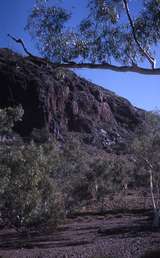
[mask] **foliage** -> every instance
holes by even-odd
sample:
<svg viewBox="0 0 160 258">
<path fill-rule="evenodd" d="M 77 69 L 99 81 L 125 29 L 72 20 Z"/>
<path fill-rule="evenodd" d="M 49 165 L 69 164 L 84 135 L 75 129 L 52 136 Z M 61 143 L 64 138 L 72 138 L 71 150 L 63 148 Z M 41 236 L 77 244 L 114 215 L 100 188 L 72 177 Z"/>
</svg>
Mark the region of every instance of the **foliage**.
<svg viewBox="0 0 160 258">
<path fill-rule="evenodd" d="M 152 167 L 153 172 L 153 183 L 155 187 L 155 192 L 159 189 L 160 181 L 159 171 L 160 167 L 160 158 L 159 154 L 160 140 L 160 118 L 158 110 L 157 112 L 146 113 L 146 129 L 143 134 L 139 132 L 139 136 L 133 140 L 131 151 L 132 160 L 129 156 L 103 155 L 98 155 L 87 149 L 85 144 L 82 144 L 78 138 L 67 137 L 64 145 L 53 142 L 45 141 L 47 133 L 45 129 L 40 130 L 36 129 L 33 132 L 33 138 L 37 143 L 32 142 L 27 144 L 24 143 L 7 145 L 4 144 L 0 146 L 0 214 L 3 220 L 6 220 L 19 229 L 19 228 L 39 225 L 41 223 L 47 223 L 52 222 L 55 226 L 69 212 L 73 212 L 75 208 L 79 208 L 86 204 L 88 201 L 96 199 L 97 204 L 101 203 L 103 208 L 104 201 L 106 196 L 111 193 L 118 193 L 129 187 L 135 187 L 139 185 L 139 180 L 141 175 L 143 187 L 149 184 L 148 170 Z M 18 121 L 22 116 L 23 112 L 22 108 L 8 108 L 0 111 L 1 121 L 5 128 L 3 132 L 11 131 L 15 121 Z"/>
<path fill-rule="evenodd" d="M 91 159 L 85 150 L 81 148 L 81 146 L 78 140 L 74 139 L 69 139 L 69 141 L 65 143 L 65 144 L 59 153 L 58 158 L 59 158 L 59 162 L 56 170 L 54 170 L 53 177 L 57 179 L 56 180 L 61 188 L 61 190 L 63 193 L 64 202 L 66 211 L 66 213 L 73 211 L 75 207 L 81 207 L 82 203 L 88 200 L 88 198 L 92 199 L 89 183 L 86 179 L 86 174 L 88 170 L 89 172 L 89 165 L 91 161 Z"/>
<path fill-rule="evenodd" d="M 66 53 L 63 52 L 67 44 L 69 37 L 68 33 L 62 34 L 62 31 L 65 27 L 65 22 L 67 22 L 70 17 L 69 13 L 64 10 L 63 8 L 55 7 L 56 6 L 46 8 L 42 1 L 41 1 L 33 8 L 32 13 L 28 20 L 28 24 L 27 28 L 31 33 L 33 37 L 37 37 L 40 43 L 41 42 L 42 43 L 39 47 L 43 53 L 47 56 L 52 56 L 52 58 L 55 62 L 59 62 L 60 61 L 62 56 L 64 57 Z M 56 35 L 56 37 L 52 37 L 52 35 Z M 54 45 L 56 45 L 56 48 L 54 48 Z"/>
<path fill-rule="evenodd" d="M 91 168 L 93 169 L 92 174 L 91 176 L 90 174 L 90 180 L 94 186 L 95 194 L 97 201 L 101 201 L 102 207 L 103 210 L 104 199 L 107 195 L 107 194 L 120 192 L 126 189 L 130 185 L 128 184 L 132 184 L 133 178 L 132 172 L 133 170 L 133 164 L 127 158 L 115 157 L 113 158 L 115 159 L 105 160 L 96 160 L 92 163 Z"/>
<path fill-rule="evenodd" d="M 11 132 L 13 127 L 15 123 L 16 122 L 21 121 L 24 113 L 23 109 L 21 105 L 18 106 L 14 108 L 10 107 L 2 109 L 0 109 L 0 133 L 4 133 Z"/>
<path fill-rule="evenodd" d="M 159 161 L 160 157 L 159 153 L 160 141 L 160 116 L 158 111 L 154 111 L 156 112 L 150 112 L 146 113 L 146 117 L 145 119 L 146 123 L 145 130 L 139 135 L 135 138 L 131 147 L 133 152 L 135 155 L 135 161 L 137 165 L 137 171 L 141 172 L 139 173 L 143 175 L 143 184 L 145 185 L 146 180 L 145 179 L 144 175 L 147 174 L 146 172 L 152 167 L 152 168 L 154 172 L 154 180 L 156 184 L 160 183 L 159 173 L 160 163 Z M 147 183 L 149 183 L 148 181 L 148 177 L 146 177 L 147 179 Z"/>
<path fill-rule="evenodd" d="M 132 146 L 135 156 L 135 162 L 137 165 L 137 169 L 141 168 L 142 171 L 142 168 L 145 173 L 144 182 L 145 180 L 145 176 L 148 182 L 148 186 L 150 186 L 150 189 L 152 201 L 153 206 L 154 214 L 153 226 L 158 227 L 160 224 L 160 191 L 159 193 L 160 185 L 160 176 L 159 172 L 160 166 L 160 155 L 159 151 L 160 145 L 160 134 L 159 130 L 160 126 L 160 118 L 159 113 L 153 114 L 155 113 L 149 113 L 147 116 L 146 120 L 148 124 L 148 127 L 145 133 L 139 137 L 137 137 L 134 141 Z"/>
<path fill-rule="evenodd" d="M 96 200 L 96 202 L 102 205 L 107 194 L 114 193 L 118 193 L 124 190 L 125 186 L 133 186 L 133 162 L 126 157 L 120 157 L 116 156 L 107 158 L 106 156 L 97 157 L 97 155 L 90 154 L 79 142 L 75 139 L 65 144 L 65 145 L 62 151 L 59 155 L 59 165 L 57 169 L 57 173 L 54 169 L 54 175 L 58 181 L 64 195 L 64 200 L 66 212 L 73 212 L 75 209 L 83 207 L 92 200 Z"/>
<path fill-rule="evenodd" d="M 88 0 L 86 4 L 87 12 L 86 17 L 81 20 L 78 25 L 70 26 L 68 22 L 72 17 L 72 13 L 64 8 L 59 4 L 52 6 L 46 1 L 40 0 L 42 1 L 37 1 L 28 19 L 28 22 L 26 28 L 35 40 L 40 51 L 44 56 L 55 62 L 61 63 L 73 61 L 76 62 L 89 62 L 94 63 L 117 62 L 128 65 L 135 65 L 147 58 L 149 62 L 154 62 L 152 47 L 159 43 L 160 35 L 160 15 L 159 11 L 160 7 L 160 0 L 143 0 L 137 12 L 135 8 L 136 1 L 112 0 L 107 1 L 103 0 L 99 1 L 95 0 Z M 130 21 L 133 16 L 129 9 L 129 3 L 134 13 L 134 20 Z M 127 4 L 130 17 L 130 20 L 128 16 L 127 9 Z M 124 18 L 126 14 L 128 18 Z"/>
<path fill-rule="evenodd" d="M 25 227 L 42 223 L 46 222 L 50 219 L 56 225 L 58 221 L 62 218 L 63 211 L 63 207 L 60 194 L 57 187 L 55 183 L 50 176 L 50 161 L 51 155 L 48 156 L 46 152 L 46 148 L 41 145 L 37 146 L 33 143 L 32 144 L 17 146 L 2 146 L 0 149 L 0 174 L 1 179 L 0 186 L 0 210 L 3 218 L 8 220 L 11 224 L 18 228 Z M 54 162 L 52 158 L 52 166 Z"/>
<path fill-rule="evenodd" d="M 37 143 L 44 143 L 48 141 L 49 140 L 49 136 L 50 136 L 47 128 L 43 127 L 45 128 L 39 129 L 35 128 L 33 129 L 31 134 L 30 136 L 33 141 Z"/>
<path fill-rule="evenodd" d="M 18 145 L 15 141 L 9 145 L 2 144 L 0 147 L 0 213 L 3 220 L 8 222 L 13 226 L 20 230 L 23 227 L 35 226 L 41 223 L 52 222 L 55 226 L 64 217 L 64 207 L 62 197 L 55 180 L 51 176 L 51 175 L 58 163 L 57 155 L 58 151 L 58 145 L 49 143 L 37 145 L 33 142 L 26 144 L 21 140 Z M 8 107 L 0 110 L 0 132 L 5 135 L 12 132 L 15 122 L 21 121 L 24 112 L 21 105 L 15 108 Z M 46 139 L 46 130 L 37 131 L 39 129 L 35 130 L 33 135 L 37 141 L 44 142 L 41 136 Z"/>
</svg>

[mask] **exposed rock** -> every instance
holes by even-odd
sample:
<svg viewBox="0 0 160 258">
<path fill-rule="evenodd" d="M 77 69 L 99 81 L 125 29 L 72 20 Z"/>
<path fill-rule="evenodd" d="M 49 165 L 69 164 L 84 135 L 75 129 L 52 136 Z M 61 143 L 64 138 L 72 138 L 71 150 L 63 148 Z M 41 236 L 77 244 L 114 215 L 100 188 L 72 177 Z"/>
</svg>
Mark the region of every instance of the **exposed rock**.
<svg viewBox="0 0 160 258">
<path fill-rule="evenodd" d="M 23 122 L 16 125 L 15 130 L 23 136 L 29 136 L 35 128 L 39 129 L 48 128 L 50 133 L 58 139 L 63 139 L 64 135 L 66 136 L 68 132 L 75 132 L 79 133 L 84 142 L 108 149 L 111 146 L 125 143 L 134 133 L 143 122 L 143 111 L 132 106 L 130 102 L 123 98 L 118 96 L 112 92 L 96 85 L 84 79 L 79 77 L 71 71 L 58 68 L 54 69 L 51 65 L 39 64 L 28 57 L 23 57 L 15 53 L 8 49 L 0 49 L 0 108 L 22 104 L 24 111 L 24 115 Z"/>
</svg>

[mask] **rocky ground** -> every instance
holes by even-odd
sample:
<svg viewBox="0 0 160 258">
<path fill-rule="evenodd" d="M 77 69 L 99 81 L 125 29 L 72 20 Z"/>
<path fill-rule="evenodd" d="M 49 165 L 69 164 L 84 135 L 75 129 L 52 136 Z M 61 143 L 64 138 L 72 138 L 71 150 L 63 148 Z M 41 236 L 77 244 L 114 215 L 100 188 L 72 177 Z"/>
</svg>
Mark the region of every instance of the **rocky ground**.
<svg viewBox="0 0 160 258">
<path fill-rule="evenodd" d="M 65 224 L 60 226 L 56 232 L 50 228 L 45 232 L 42 233 L 38 232 L 32 232 L 27 236 L 23 234 L 19 234 L 13 229 L 4 229 L 0 231 L 0 257 L 7 258 L 46 258 L 50 257 L 55 258 L 92 258 L 107 255 L 114 258 L 138 258 L 147 250 L 154 250 L 159 248 L 160 236 L 160 232 L 152 228 L 152 211 L 148 208 L 142 209 L 136 204 L 140 203 L 140 199 L 130 196 L 128 208 L 119 209 L 119 208 L 108 209 L 103 213 L 91 211 L 86 211 L 80 212 L 67 219 Z"/>
</svg>

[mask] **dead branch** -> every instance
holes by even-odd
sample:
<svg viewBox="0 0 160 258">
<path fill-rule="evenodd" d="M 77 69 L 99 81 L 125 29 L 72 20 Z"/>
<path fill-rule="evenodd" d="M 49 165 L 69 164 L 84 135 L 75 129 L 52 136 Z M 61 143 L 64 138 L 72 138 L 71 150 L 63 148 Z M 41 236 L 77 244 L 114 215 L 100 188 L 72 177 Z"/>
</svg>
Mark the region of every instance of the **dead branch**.
<svg viewBox="0 0 160 258">
<path fill-rule="evenodd" d="M 22 39 L 21 38 L 17 39 L 11 35 L 9 33 L 8 36 L 9 37 L 14 41 L 19 44 L 21 44 L 26 54 L 32 57 L 36 57 L 30 53 L 25 46 L 25 45 Z"/>
</svg>

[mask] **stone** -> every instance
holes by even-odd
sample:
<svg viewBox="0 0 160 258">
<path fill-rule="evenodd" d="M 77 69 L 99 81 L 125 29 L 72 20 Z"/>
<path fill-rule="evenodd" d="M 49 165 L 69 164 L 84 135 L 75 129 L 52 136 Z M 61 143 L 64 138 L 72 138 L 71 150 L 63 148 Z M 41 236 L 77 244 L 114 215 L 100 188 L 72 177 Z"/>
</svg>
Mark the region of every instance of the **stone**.
<svg viewBox="0 0 160 258">
<path fill-rule="evenodd" d="M 18 133 L 23 137 L 30 137 L 34 129 L 39 129 L 48 128 L 48 131 L 56 138 L 62 140 L 64 135 L 74 132 L 78 133 L 87 144 L 91 144 L 101 148 L 111 148 L 112 145 L 125 142 L 132 138 L 137 129 L 143 125 L 145 111 L 135 107 L 127 100 L 106 89 L 98 86 L 78 76 L 72 71 L 59 68 L 54 68 L 51 64 L 39 63 L 29 57 L 24 57 L 8 49 L 0 49 L 0 108 L 22 104 L 24 111 L 23 122 L 17 123 L 14 129 Z"/>
</svg>

